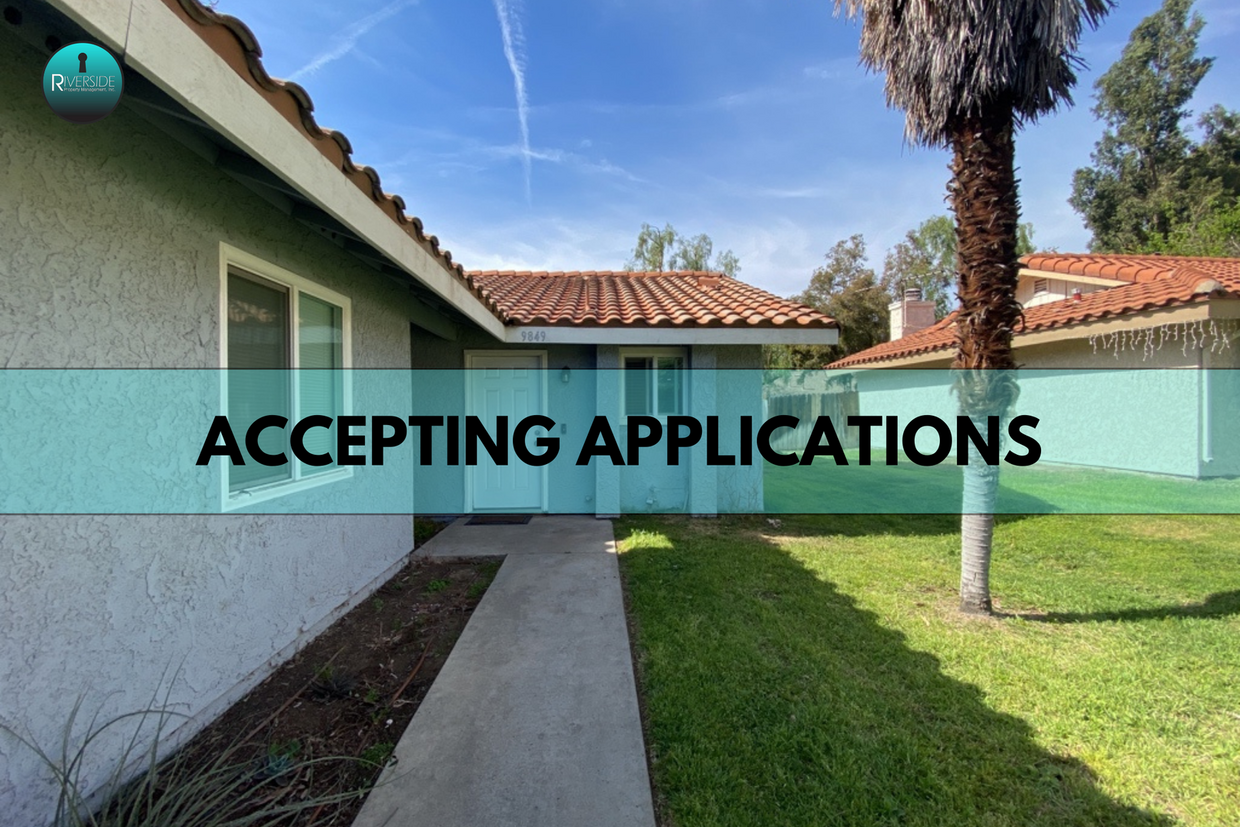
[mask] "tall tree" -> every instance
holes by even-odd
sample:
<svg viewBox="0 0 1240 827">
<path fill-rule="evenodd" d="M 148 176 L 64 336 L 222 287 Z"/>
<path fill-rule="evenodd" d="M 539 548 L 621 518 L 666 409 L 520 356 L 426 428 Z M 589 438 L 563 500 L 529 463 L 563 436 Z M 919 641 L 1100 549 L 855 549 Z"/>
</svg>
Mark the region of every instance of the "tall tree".
<svg viewBox="0 0 1240 827">
<path fill-rule="evenodd" d="M 817 309 L 836 319 L 840 327 L 840 337 L 837 345 L 794 345 L 768 346 L 764 359 L 768 368 L 818 369 L 826 364 L 884 341 L 888 338 L 888 295 L 867 261 L 866 245 L 862 235 L 857 234 L 835 244 L 825 257 L 826 263 L 815 270 L 805 291 L 791 298 Z"/>
<path fill-rule="evenodd" d="M 625 265 L 625 269 L 641 271 L 685 270 L 718 271 L 733 277 L 740 271 L 739 259 L 730 249 L 713 257 L 713 243 L 709 236 L 702 234 L 692 237 L 681 236 L 669 223 L 660 229 L 644 223 L 629 261 Z"/>
<path fill-rule="evenodd" d="M 1190 219 L 1194 207 L 1211 194 L 1203 191 L 1210 177 L 1197 176 L 1188 161 L 1194 148 L 1183 127 L 1191 97 L 1214 61 L 1197 55 L 1197 42 L 1205 20 L 1195 12 L 1190 15 L 1192 0 L 1165 0 L 1161 8 L 1138 23 L 1120 57 L 1097 81 L 1094 114 L 1105 123 L 1105 130 L 1092 155 L 1093 166 L 1075 171 L 1070 202 L 1093 234 L 1091 249 L 1101 252 L 1138 252 L 1164 243 L 1176 225 Z"/>
<path fill-rule="evenodd" d="M 948 215 L 936 215 L 921 223 L 916 229 L 908 231 L 904 239 L 896 244 L 886 255 L 883 272 L 883 283 L 893 299 L 898 299 L 906 288 L 920 288 L 924 301 L 935 301 L 937 318 L 942 318 L 949 312 L 952 299 L 951 288 L 955 281 L 956 241 L 954 223 Z"/>
<path fill-rule="evenodd" d="M 959 370 L 956 386 L 962 412 L 974 418 L 1008 411 L 1016 393 L 1011 338 L 1022 312 L 1015 296 L 1017 281 L 1018 198 L 1014 162 L 1014 134 L 1018 126 L 1069 102 L 1083 20 L 1095 26 L 1110 7 L 1110 0 L 1014 0 L 984 3 L 931 0 L 836 0 L 836 7 L 862 19 L 861 61 L 871 69 L 885 73 L 886 101 L 906 113 L 906 138 L 917 144 L 950 147 L 953 154 L 950 198 L 957 225 L 957 291 L 960 307 L 954 368 Z M 972 461 L 963 470 L 961 610 L 973 613 L 991 613 L 989 574 L 999 469 Z"/>
<path fill-rule="evenodd" d="M 1211 256 L 1240 256 L 1240 114 L 1216 105 L 1200 119 L 1203 138 L 1191 151 L 1187 164 L 1194 183 L 1192 187 L 1194 197 L 1186 218 L 1173 226 L 1165 239 L 1155 237 L 1145 246 L 1148 251 L 1176 255 Z"/>
<path fill-rule="evenodd" d="M 1202 215 L 1180 224 L 1173 228 L 1167 238 L 1151 246 L 1154 251 L 1167 255 L 1240 257 L 1240 200 L 1233 199 L 1229 205 L 1215 200 L 1203 204 Z"/>
</svg>

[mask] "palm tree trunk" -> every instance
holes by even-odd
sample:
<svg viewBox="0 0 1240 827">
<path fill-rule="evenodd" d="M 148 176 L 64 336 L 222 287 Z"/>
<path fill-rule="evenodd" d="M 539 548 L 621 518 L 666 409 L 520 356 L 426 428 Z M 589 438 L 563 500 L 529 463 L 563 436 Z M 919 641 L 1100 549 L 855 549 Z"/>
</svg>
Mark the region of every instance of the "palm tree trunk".
<svg viewBox="0 0 1240 827">
<path fill-rule="evenodd" d="M 952 367 L 957 370 L 956 386 L 961 413 L 981 420 L 990 415 L 1005 415 L 1015 398 L 1014 361 L 1011 345 L 1012 332 L 1021 319 L 1021 309 L 1015 298 L 1017 279 L 1016 241 L 1019 216 L 1015 173 L 1012 106 L 1007 102 L 995 102 L 979 116 L 967 118 L 952 136 L 953 159 L 952 206 L 956 216 L 959 314 L 957 326 L 958 350 Z M 989 582 L 995 507 L 999 482 L 998 467 L 988 465 L 973 451 L 964 470 L 961 530 L 961 611 L 990 615 L 992 609 Z"/>
<path fill-rule="evenodd" d="M 960 610 L 966 613 L 988 615 L 992 613 L 989 579 L 994 522 L 994 509 L 998 488 L 998 469 L 980 462 L 976 456 L 963 470 L 964 487 L 961 526 L 961 557 Z"/>
</svg>

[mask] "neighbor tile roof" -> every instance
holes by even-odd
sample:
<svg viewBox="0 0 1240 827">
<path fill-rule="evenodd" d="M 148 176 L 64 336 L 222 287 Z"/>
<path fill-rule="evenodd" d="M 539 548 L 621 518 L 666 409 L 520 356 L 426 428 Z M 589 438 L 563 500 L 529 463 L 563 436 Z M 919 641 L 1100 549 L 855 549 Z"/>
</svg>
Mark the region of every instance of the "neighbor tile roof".
<svg viewBox="0 0 1240 827">
<path fill-rule="evenodd" d="M 802 304 L 775 295 L 725 275 L 701 271 L 629 272 L 594 271 L 548 272 L 478 271 L 468 275 L 485 300 L 495 305 L 504 321 L 513 324 L 613 326 L 837 328 L 836 322 L 828 316 Z"/>
<path fill-rule="evenodd" d="M 1182 270 L 1193 271 L 1209 276 L 1240 279 L 1240 259 L 1222 258 L 1138 255 L 1034 253 L 1020 258 L 1022 266 L 1029 269 L 1066 275 L 1089 276 L 1138 283 L 1157 281 Z"/>
<path fill-rule="evenodd" d="M 1092 276 L 1126 281 L 1131 283 L 1082 295 L 1079 300 L 1069 298 L 1028 308 L 1016 336 L 1154 309 L 1203 301 L 1213 296 L 1240 296 L 1240 259 L 1157 256 L 1122 256 L 1056 253 L 1027 255 L 1021 259 L 1022 266 L 1034 270 L 1070 276 Z M 928 329 L 856 353 L 828 365 L 832 369 L 874 364 L 955 348 L 955 312 Z"/>
</svg>

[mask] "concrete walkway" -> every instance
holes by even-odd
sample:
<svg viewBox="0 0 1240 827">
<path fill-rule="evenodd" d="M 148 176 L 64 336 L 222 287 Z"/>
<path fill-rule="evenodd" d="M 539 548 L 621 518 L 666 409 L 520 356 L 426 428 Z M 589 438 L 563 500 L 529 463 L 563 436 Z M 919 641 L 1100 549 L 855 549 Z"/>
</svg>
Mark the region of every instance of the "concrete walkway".
<svg viewBox="0 0 1240 827">
<path fill-rule="evenodd" d="M 354 827 L 654 827 L 654 816 L 611 523 L 586 517 L 534 517 L 528 525 L 468 526 L 462 517 L 422 547 L 433 558 L 508 555 L 396 748 L 397 764 L 389 768 L 359 814 Z"/>
</svg>

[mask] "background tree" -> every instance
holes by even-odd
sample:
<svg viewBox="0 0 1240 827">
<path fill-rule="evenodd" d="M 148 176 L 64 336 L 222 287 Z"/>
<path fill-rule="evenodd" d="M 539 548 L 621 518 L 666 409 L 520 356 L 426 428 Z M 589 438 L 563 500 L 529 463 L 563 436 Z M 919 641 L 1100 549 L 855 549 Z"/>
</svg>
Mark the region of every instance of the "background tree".
<svg viewBox="0 0 1240 827">
<path fill-rule="evenodd" d="M 623 267 L 631 271 L 663 271 L 671 268 L 667 263 L 673 254 L 677 236 L 675 231 L 669 223 L 662 229 L 657 229 L 647 223 L 643 223 L 630 259 Z"/>
<path fill-rule="evenodd" d="M 1175 224 L 1165 238 L 1153 237 L 1146 245 L 1146 251 L 1175 255 L 1240 257 L 1240 114 L 1215 106 L 1201 118 L 1202 140 L 1192 149 L 1187 163 L 1192 177 L 1197 183 L 1198 198 L 1189 206 L 1187 218 Z"/>
<path fill-rule="evenodd" d="M 1018 126 L 1067 102 L 1076 79 L 1073 69 L 1083 20 L 1095 26 L 1110 7 L 1109 0 L 1029 0 L 999 3 L 944 3 L 933 0 L 836 0 L 836 7 L 862 19 L 861 60 L 868 68 L 885 73 L 886 102 L 905 111 L 906 136 L 916 144 L 951 147 L 953 155 L 949 190 L 957 237 L 957 289 L 960 305 L 954 368 L 959 370 L 956 386 L 962 413 L 974 417 L 1007 413 L 1016 393 L 1011 338 L 1022 312 L 1015 296 L 1017 280 L 1018 201 L 1014 162 L 1014 134 Z M 989 572 L 999 469 L 973 461 L 965 466 L 962 518 L 961 610 L 990 614 Z"/>
<path fill-rule="evenodd" d="M 937 215 L 928 219 L 912 230 L 886 254 L 882 280 L 892 299 L 898 299 L 907 288 L 920 288 L 924 300 L 936 302 L 936 319 L 946 316 L 954 299 L 951 288 L 955 281 L 956 267 L 956 241 L 954 223 L 948 215 Z"/>
<path fill-rule="evenodd" d="M 847 239 L 837 242 L 826 255 L 826 263 L 815 270 L 805 291 L 791 298 L 815 308 L 835 318 L 840 326 L 840 337 L 837 345 L 768 345 L 763 358 L 767 368 L 818 369 L 829 363 L 887 340 L 889 333 L 888 295 L 867 261 L 865 242 L 862 235 L 856 234 Z"/>
<path fill-rule="evenodd" d="M 1235 115 L 1216 106 L 1200 120 L 1204 138 L 1198 145 L 1184 131 L 1184 120 L 1191 115 L 1186 107 L 1214 59 L 1197 56 L 1197 42 L 1205 21 L 1195 12 L 1190 15 L 1192 0 L 1165 0 L 1160 10 L 1138 23 L 1119 59 L 1096 81 L 1097 102 L 1092 111 L 1106 126 L 1092 156 L 1093 166 L 1075 171 L 1070 202 L 1092 233 L 1091 249 L 1100 252 L 1170 252 L 1169 243 L 1174 234 L 1181 240 L 1195 236 L 1190 225 L 1211 221 L 1213 213 L 1231 210 L 1240 194 L 1240 126 Z"/>
<path fill-rule="evenodd" d="M 1152 245 L 1154 251 L 1169 255 L 1240 257 L 1240 200 L 1232 200 L 1230 206 L 1221 207 L 1212 202 L 1206 204 L 1203 217 L 1181 224 L 1173 228 L 1167 239 L 1156 245 Z"/>
<path fill-rule="evenodd" d="M 953 285 L 956 279 L 956 253 L 957 243 L 954 223 L 949 215 L 937 215 L 931 217 L 912 230 L 887 253 L 881 281 L 893 300 L 898 300 L 906 288 L 920 288 L 924 300 L 936 302 L 936 318 L 942 319 L 951 311 L 954 301 Z M 1031 223 L 1018 224 L 1017 257 L 1033 252 L 1033 228 Z"/>
<path fill-rule="evenodd" d="M 730 250 L 724 251 L 717 256 L 713 256 L 713 243 L 709 236 L 702 234 L 692 237 L 680 236 L 669 223 L 660 230 L 645 222 L 639 233 L 631 258 L 623 267 L 631 271 L 691 270 L 722 272 L 734 278 L 740 270 L 739 258 Z"/>
</svg>

